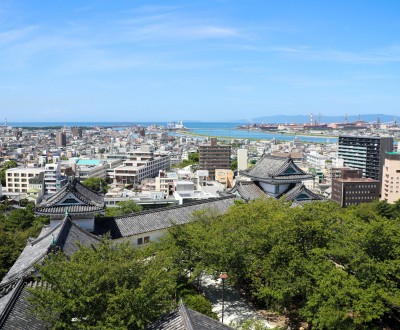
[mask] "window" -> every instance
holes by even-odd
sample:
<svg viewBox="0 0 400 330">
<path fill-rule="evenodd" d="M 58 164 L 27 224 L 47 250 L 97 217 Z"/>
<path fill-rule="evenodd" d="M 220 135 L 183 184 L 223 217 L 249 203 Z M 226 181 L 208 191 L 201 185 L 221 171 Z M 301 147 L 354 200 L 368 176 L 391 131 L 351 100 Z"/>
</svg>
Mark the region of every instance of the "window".
<svg viewBox="0 0 400 330">
<path fill-rule="evenodd" d="M 150 238 L 151 237 L 147 236 L 145 237 L 144 238 L 144 243 L 149 243 L 150 239 Z"/>
</svg>

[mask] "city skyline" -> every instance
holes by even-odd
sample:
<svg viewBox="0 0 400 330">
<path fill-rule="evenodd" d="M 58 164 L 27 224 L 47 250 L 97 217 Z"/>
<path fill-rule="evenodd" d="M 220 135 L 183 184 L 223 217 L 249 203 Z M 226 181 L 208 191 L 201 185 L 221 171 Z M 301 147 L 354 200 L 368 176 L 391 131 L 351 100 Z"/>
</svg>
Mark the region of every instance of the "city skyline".
<svg viewBox="0 0 400 330">
<path fill-rule="evenodd" d="M 400 24 L 396 18 L 400 5 L 394 1 L 382 3 L 370 1 L 338 1 L 331 3 L 316 1 L 242 1 L 226 0 L 204 1 L 147 1 L 120 1 L 116 3 L 105 1 L 72 1 L 55 3 L 50 1 L 6 0 L 0 3 L 0 116 L 7 117 L 10 122 L 27 121 L 165 121 L 178 120 L 227 121 L 282 114 L 293 115 L 306 114 L 347 115 L 382 113 L 395 116 L 398 112 L 399 97 L 397 90 L 400 78 Z"/>
</svg>

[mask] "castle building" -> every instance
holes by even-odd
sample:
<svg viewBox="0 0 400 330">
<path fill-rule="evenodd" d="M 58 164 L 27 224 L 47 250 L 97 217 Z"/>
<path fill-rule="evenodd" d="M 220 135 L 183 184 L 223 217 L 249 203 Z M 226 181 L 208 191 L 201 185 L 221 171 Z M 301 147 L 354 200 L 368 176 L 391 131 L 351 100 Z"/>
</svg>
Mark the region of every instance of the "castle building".
<svg viewBox="0 0 400 330">
<path fill-rule="evenodd" d="M 250 179 L 247 181 L 237 181 L 235 185 L 229 192 L 237 195 L 246 200 L 256 199 L 262 197 L 283 198 L 297 203 L 315 200 L 322 200 L 323 198 L 307 189 L 302 182 L 308 180 L 314 180 L 313 175 L 306 173 L 298 167 L 290 156 L 285 158 L 265 155 L 251 168 L 241 172 L 242 176 Z"/>
</svg>

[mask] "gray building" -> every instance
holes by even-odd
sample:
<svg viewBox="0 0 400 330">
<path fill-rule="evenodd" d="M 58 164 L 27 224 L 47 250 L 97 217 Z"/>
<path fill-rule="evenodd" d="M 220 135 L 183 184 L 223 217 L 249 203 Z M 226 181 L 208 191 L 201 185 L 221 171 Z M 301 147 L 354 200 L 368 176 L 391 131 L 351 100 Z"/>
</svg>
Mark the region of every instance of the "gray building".
<svg viewBox="0 0 400 330">
<path fill-rule="evenodd" d="M 344 165 L 352 168 L 361 169 L 364 177 L 373 179 L 382 182 L 382 170 L 385 159 L 385 153 L 393 151 L 393 137 L 362 136 L 339 136 L 339 141 L 338 156 L 344 160 Z"/>
</svg>

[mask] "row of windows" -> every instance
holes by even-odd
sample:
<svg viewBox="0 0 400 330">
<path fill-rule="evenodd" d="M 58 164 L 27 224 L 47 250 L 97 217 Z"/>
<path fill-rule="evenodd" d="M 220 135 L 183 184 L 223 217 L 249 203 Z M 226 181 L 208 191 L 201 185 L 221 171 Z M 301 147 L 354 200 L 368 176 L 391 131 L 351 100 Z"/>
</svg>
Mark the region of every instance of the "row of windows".
<svg viewBox="0 0 400 330">
<path fill-rule="evenodd" d="M 145 244 L 150 242 L 150 238 L 149 236 L 145 236 L 145 237 L 138 238 L 137 241 L 137 245 L 140 245 Z"/>
<path fill-rule="evenodd" d="M 369 200 L 376 199 L 376 197 L 372 196 L 349 196 L 351 197 L 346 197 L 346 200 Z"/>
<path fill-rule="evenodd" d="M 25 177 L 27 176 L 26 173 L 19 173 L 9 172 L 11 173 L 7 173 L 8 177 L 13 177 L 11 176 L 18 177 Z M 35 175 L 36 174 L 30 173 L 28 173 L 28 177 L 34 177 Z"/>
</svg>

